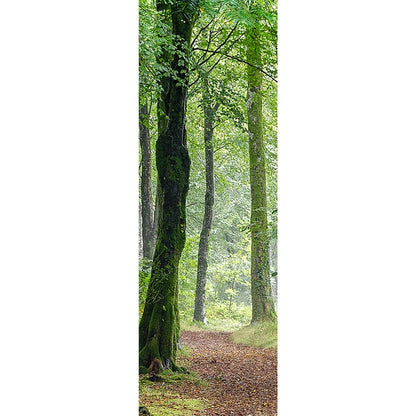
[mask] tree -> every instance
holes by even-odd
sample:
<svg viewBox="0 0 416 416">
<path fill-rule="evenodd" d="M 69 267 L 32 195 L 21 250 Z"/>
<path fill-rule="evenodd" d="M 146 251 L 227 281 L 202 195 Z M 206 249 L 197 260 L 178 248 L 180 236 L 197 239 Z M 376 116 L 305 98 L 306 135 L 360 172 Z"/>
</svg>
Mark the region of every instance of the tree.
<svg viewBox="0 0 416 416">
<path fill-rule="evenodd" d="M 223 23 L 226 21 L 220 10 L 221 6 L 211 4 L 212 8 L 207 10 L 205 22 L 201 19 L 199 29 L 192 42 L 194 50 L 202 52 L 194 54 L 194 65 L 192 69 L 196 71 L 196 76 L 191 85 L 195 85 L 193 92 L 199 92 L 200 99 L 203 110 L 205 167 L 205 195 L 203 220 L 199 238 L 196 289 L 195 293 L 193 321 L 206 323 L 205 310 L 205 305 L 208 262 L 208 250 L 214 214 L 213 210 L 215 195 L 214 170 L 214 156 L 213 139 L 215 124 L 219 124 L 226 119 L 240 118 L 234 98 L 235 92 L 230 90 L 229 85 L 232 78 L 230 68 L 223 64 L 224 58 L 223 52 L 228 51 L 239 39 L 236 23 L 231 27 Z M 224 106 L 223 114 L 217 115 L 220 104 Z M 209 52 L 210 47 L 215 51 Z"/>
<path fill-rule="evenodd" d="M 156 142 L 153 138 L 162 137 L 167 126 L 171 104 L 170 86 L 173 80 L 180 84 L 179 71 L 172 66 L 175 51 L 184 60 L 189 61 L 189 79 L 187 93 L 187 147 L 192 164 L 189 176 L 189 190 L 186 197 L 186 240 L 178 268 L 178 308 L 182 318 L 188 323 L 206 318 L 211 324 L 218 325 L 221 320 L 234 320 L 241 324 L 249 323 L 252 315 L 251 272 L 251 228 L 255 239 L 257 220 L 250 221 L 251 208 L 249 138 L 247 122 L 247 66 L 256 69 L 262 74 L 261 89 L 263 128 L 263 156 L 265 160 L 267 199 L 264 209 L 266 221 L 272 219 L 265 231 L 266 244 L 271 247 L 269 280 L 275 294 L 276 258 L 271 238 L 276 240 L 277 170 L 276 113 L 277 106 L 276 75 L 276 11 L 268 0 L 229 0 L 201 1 L 201 16 L 194 28 L 191 43 L 191 56 L 176 47 L 178 39 L 172 28 L 171 8 L 167 1 L 140 0 L 140 104 L 148 103 L 148 126 L 151 139 L 152 183 L 155 218 L 164 199 L 156 171 Z M 144 310 L 153 262 L 140 261 L 140 318 Z M 261 35 L 256 41 L 261 53 L 259 63 L 247 61 L 247 29 L 257 26 Z M 212 126 L 207 122 L 211 117 L 207 113 L 219 103 L 218 109 L 212 115 Z M 211 152 L 212 147 L 212 176 L 210 166 Z M 206 133 L 212 128 L 211 139 Z M 142 114 L 147 109 L 141 107 Z"/>
<path fill-rule="evenodd" d="M 187 147 L 185 118 L 187 99 L 189 68 L 190 44 L 192 30 L 199 9 L 197 0 L 184 0 L 172 2 L 158 2 L 163 6 L 161 12 L 169 15 L 174 43 L 170 63 L 171 71 L 168 76 L 168 86 L 161 91 L 167 121 L 159 131 L 156 146 L 156 163 L 160 188 L 159 214 L 156 244 L 150 280 L 144 309 L 139 328 L 139 364 L 148 367 L 155 358 L 161 361 L 163 368 L 180 369 L 175 363 L 179 339 L 178 284 L 178 265 L 185 242 L 186 222 L 186 198 L 189 186 L 190 160 Z"/>
<path fill-rule="evenodd" d="M 209 88 L 209 81 L 205 77 L 204 81 L 203 98 L 204 120 L 204 136 L 205 158 L 205 182 L 206 186 L 204 214 L 203 223 L 201 231 L 198 252 L 197 281 L 196 286 L 194 314 L 194 320 L 206 324 L 205 311 L 205 295 L 207 276 L 207 269 L 208 265 L 207 258 L 210 232 L 212 226 L 215 191 L 214 176 L 214 152 L 213 147 L 214 119 L 220 103 L 213 103 Z"/>
<path fill-rule="evenodd" d="M 148 106 L 147 99 L 146 102 L 139 107 L 139 131 L 140 145 L 142 157 L 141 162 L 141 179 L 140 183 L 141 197 L 141 208 L 143 256 L 149 259 L 152 259 L 154 250 L 156 233 L 156 226 L 157 222 L 154 218 L 154 207 L 152 193 L 152 167 L 150 133 L 148 125 L 150 112 Z"/>
<path fill-rule="evenodd" d="M 154 121 L 154 101 L 160 96 L 158 81 L 165 69 L 163 65 L 155 65 L 156 56 L 155 52 L 161 48 L 161 37 L 155 36 L 155 32 L 161 29 L 156 15 L 157 11 L 150 0 L 139 0 L 139 31 L 140 37 L 139 60 L 139 133 L 141 158 L 140 163 L 140 186 L 141 244 L 143 257 L 147 259 L 144 263 L 148 264 L 148 260 L 152 260 L 155 245 L 157 222 L 157 203 L 155 206 L 153 195 L 155 172 L 152 173 L 154 164 L 151 137 L 154 133 L 151 128 Z"/>
<path fill-rule="evenodd" d="M 263 133 L 262 88 L 262 74 L 261 35 L 260 26 L 257 21 L 256 24 L 247 27 L 245 37 L 247 45 L 247 109 L 249 144 L 250 172 L 251 200 L 251 277 L 252 311 L 252 322 L 277 319 L 271 292 L 269 254 L 269 238 L 267 212 L 266 175 Z"/>
<path fill-rule="evenodd" d="M 266 44 L 269 49 L 267 55 L 275 48 L 273 41 L 275 34 L 275 15 L 272 11 L 273 7 L 267 0 L 250 1 L 242 0 L 231 0 L 223 3 L 226 9 L 222 22 L 223 26 L 233 27 L 221 41 L 214 41 L 222 30 L 210 30 L 208 38 L 205 44 L 198 43 L 194 49 L 204 52 L 198 62 L 201 66 L 211 59 L 215 61 L 209 71 L 214 67 L 224 58 L 246 64 L 247 72 L 247 122 L 249 137 L 250 178 L 251 196 L 251 217 L 250 226 L 252 241 L 251 270 L 252 322 L 268 319 L 274 320 L 276 316 L 271 292 L 270 275 L 270 261 L 269 257 L 270 237 L 268 229 L 266 167 L 263 132 L 262 85 L 262 74 L 275 81 L 273 65 L 263 66 L 261 50 Z M 245 29 L 244 36 L 247 47 L 245 56 L 238 47 L 238 41 L 241 37 L 238 29 L 241 24 Z M 200 299 L 195 299 L 195 305 L 200 304 Z M 198 280 L 197 289 L 197 294 L 201 286 Z M 270 62 L 268 55 L 265 62 Z"/>
</svg>

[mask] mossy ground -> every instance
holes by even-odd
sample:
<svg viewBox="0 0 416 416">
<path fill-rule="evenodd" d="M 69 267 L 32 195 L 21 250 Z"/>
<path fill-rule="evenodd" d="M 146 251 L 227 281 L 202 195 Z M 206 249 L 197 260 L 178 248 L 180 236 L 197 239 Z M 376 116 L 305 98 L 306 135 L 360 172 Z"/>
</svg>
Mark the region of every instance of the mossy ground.
<svg viewBox="0 0 416 416">
<path fill-rule="evenodd" d="M 150 382 L 146 374 L 140 375 L 139 384 L 139 402 L 141 406 L 146 406 L 153 416 L 193 416 L 196 412 L 205 408 L 207 404 L 207 401 L 190 397 L 183 393 L 188 389 L 182 389 L 181 384 L 192 385 L 195 390 L 205 385 L 198 375 L 194 373 L 185 374 L 168 370 L 164 370 L 160 374 L 162 381 L 158 382 Z M 187 363 L 187 358 L 190 354 L 190 348 L 183 347 L 178 353 L 178 364 L 185 367 Z"/>
<path fill-rule="evenodd" d="M 204 400 L 183 397 L 181 394 L 170 391 L 170 385 L 164 382 L 160 383 L 153 383 L 146 380 L 140 380 L 139 399 L 141 405 L 146 406 L 150 413 L 154 416 L 192 416 L 195 411 L 202 410 L 205 406 Z"/>
<path fill-rule="evenodd" d="M 234 343 L 259 347 L 264 348 L 277 348 L 277 322 L 265 321 L 249 325 L 240 329 L 232 334 L 231 338 Z"/>
</svg>

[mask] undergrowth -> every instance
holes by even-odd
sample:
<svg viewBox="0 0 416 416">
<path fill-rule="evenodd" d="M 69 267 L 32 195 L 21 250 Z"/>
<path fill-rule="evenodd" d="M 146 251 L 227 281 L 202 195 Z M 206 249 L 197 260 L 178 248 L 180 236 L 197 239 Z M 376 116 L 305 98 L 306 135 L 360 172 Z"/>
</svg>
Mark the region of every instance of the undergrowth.
<svg viewBox="0 0 416 416">
<path fill-rule="evenodd" d="M 233 305 L 231 306 L 222 304 L 218 302 L 207 305 L 206 310 L 206 318 L 207 324 L 205 324 L 193 321 L 193 310 L 188 310 L 182 311 L 180 319 L 181 330 L 190 331 L 209 330 L 216 331 L 233 332 L 249 324 L 251 317 L 251 307 L 246 305 Z"/>
<path fill-rule="evenodd" d="M 239 344 L 254 346 L 264 348 L 277 348 L 277 322 L 264 321 L 246 326 L 238 330 L 231 335 L 232 341 Z"/>
<path fill-rule="evenodd" d="M 221 320 L 209 321 L 206 326 L 202 323 L 196 322 L 190 319 L 183 319 L 180 326 L 182 331 L 202 331 L 206 330 L 217 331 L 231 332 L 240 329 L 244 325 L 242 322 L 230 320 Z"/>
</svg>

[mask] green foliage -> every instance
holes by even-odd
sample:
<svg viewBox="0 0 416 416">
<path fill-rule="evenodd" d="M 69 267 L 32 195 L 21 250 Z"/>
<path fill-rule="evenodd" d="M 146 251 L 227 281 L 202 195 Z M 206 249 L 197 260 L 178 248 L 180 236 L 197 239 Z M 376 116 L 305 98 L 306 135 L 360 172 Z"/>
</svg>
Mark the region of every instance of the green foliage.
<svg viewBox="0 0 416 416">
<path fill-rule="evenodd" d="M 227 305 L 223 303 L 212 303 L 207 314 L 207 320 L 210 325 L 217 327 L 225 326 L 235 324 L 240 326 L 248 323 L 250 319 L 251 309 L 249 305 L 233 305 L 231 308 Z"/>
<path fill-rule="evenodd" d="M 245 345 L 249 345 L 264 348 L 277 348 L 277 322 L 265 321 L 255 323 L 240 329 L 231 335 L 233 342 Z"/>
<path fill-rule="evenodd" d="M 191 316 L 185 312 L 181 318 L 181 331 L 200 331 L 204 330 L 227 331 L 225 332 L 238 330 L 244 326 L 249 324 L 251 317 L 251 306 L 245 305 L 233 306 L 231 311 L 226 303 L 216 302 L 207 305 L 207 326 L 202 323 L 193 321 Z"/>
<path fill-rule="evenodd" d="M 170 65 L 173 54 L 179 53 L 182 65 L 190 64 L 189 95 L 187 106 L 187 140 L 191 161 L 190 182 L 186 211 L 187 219 L 186 232 L 187 238 L 179 265 L 179 306 L 182 328 L 192 325 L 199 239 L 204 211 L 205 175 L 203 126 L 203 89 L 208 88 L 211 101 L 219 105 L 214 122 L 214 159 L 215 187 L 214 217 L 209 244 L 206 301 L 207 328 L 233 330 L 247 324 L 251 318 L 250 267 L 250 196 L 246 102 L 247 76 L 245 59 L 246 47 L 244 36 L 247 27 L 259 24 L 261 37 L 260 42 L 263 53 L 263 70 L 272 76 L 263 75 L 263 93 L 264 141 L 266 164 L 269 231 L 271 239 L 271 281 L 276 304 L 277 265 L 277 91 L 275 82 L 271 78 L 277 77 L 277 10 L 274 2 L 265 0 L 203 0 L 199 2 L 199 18 L 194 28 L 190 56 L 178 47 L 171 33 L 165 10 L 157 11 L 153 0 L 139 0 L 140 42 L 140 101 L 147 100 L 151 110 L 149 125 L 152 142 L 153 158 L 155 139 L 157 135 L 157 102 L 162 90 L 161 78 L 171 75 L 180 82 L 178 73 L 172 72 Z M 144 305 L 151 264 L 141 264 L 139 273 L 140 305 Z M 152 172 L 154 201 L 156 196 L 157 172 Z M 188 3 L 190 8 L 196 6 L 197 1 Z"/>
</svg>

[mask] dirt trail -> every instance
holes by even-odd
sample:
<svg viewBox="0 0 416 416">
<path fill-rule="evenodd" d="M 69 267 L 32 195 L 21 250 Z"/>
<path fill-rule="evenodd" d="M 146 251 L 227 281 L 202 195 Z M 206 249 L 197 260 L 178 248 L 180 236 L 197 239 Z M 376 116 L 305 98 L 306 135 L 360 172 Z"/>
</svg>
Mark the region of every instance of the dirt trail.
<svg viewBox="0 0 416 416">
<path fill-rule="evenodd" d="M 187 358 L 189 371 L 196 372 L 207 384 L 197 389 L 189 385 L 183 385 L 184 392 L 196 398 L 204 398 L 209 400 L 209 407 L 194 415 L 203 416 L 277 416 L 277 351 L 273 349 L 264 349 L 239 345 L 231 342 L 229 333 L 208 331 L 193 332 L 184 330 L 181 334 L 181 343 L 192 350 L 191 356 Z"/>
</svg>

